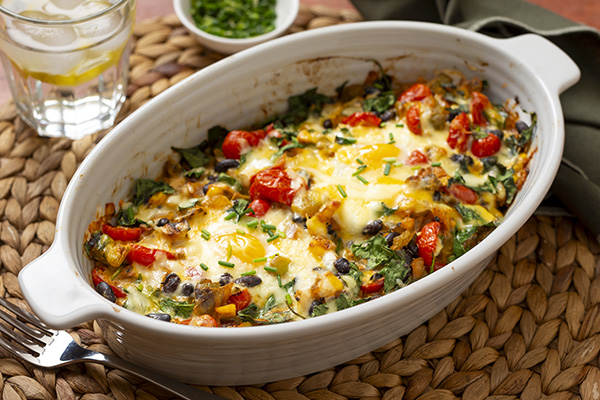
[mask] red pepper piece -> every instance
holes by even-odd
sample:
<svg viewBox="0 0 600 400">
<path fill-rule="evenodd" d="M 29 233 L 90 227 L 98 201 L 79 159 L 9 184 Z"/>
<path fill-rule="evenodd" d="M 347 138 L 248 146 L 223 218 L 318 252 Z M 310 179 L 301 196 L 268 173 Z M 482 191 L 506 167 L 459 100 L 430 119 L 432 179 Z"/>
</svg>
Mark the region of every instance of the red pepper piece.
<svg viewBox="0 0 600 400">
<path fill-rule="evenodd" d="M 110 237 L 114 240 L 127 241 L 138 241 L 142 234 L 142 228 L 134 227 L 112 226 L 108 224 L 104 224 L 102 227 L 102 232 Z"/>
</svg>

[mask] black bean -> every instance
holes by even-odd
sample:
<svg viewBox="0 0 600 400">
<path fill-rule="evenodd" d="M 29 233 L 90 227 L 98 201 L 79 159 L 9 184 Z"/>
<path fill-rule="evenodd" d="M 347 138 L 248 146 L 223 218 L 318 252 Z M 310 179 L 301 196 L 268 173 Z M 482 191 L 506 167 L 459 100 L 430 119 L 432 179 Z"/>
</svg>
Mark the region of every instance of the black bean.
<svg viewBox="0 0 600 400">
<path fill-rule="evenodd" d="M 162 282 L 163 288 L 162 287 L 163 292 L 167 293 L 171 293 L 175 292 L 179 285 L 181 281 L 180 277 L 176 274 L 175 273 L 171 273 L 166 276 L 166 277 L 164 281 Z"/>
<path fill-rule="evenodd" d="M 326 129 L 332 129 L 333 127 L 333 123 L 331 119 L 326 119 L 325 121 L 324 119 L 322 126 Z"/>
<path fill-rule="evenodd" d="M 91 248 L 95 248 L 99 241 L 101 236 L 101 234 L 94 234 L 87 243 L 87 245 Z"/>
<path fill-rule="evenodd" d="M 369 222 L 368 222 L 366 226 L 363 230 L 362 233 L 365 235 L 374 235 L 378 233 L 383 227 L 383 222 L 380 220 L 373 220 Z"/>
<path fill-rule="evenodd" d="M 225 172 L 230 169 L 239 167 L 240 164 L 238 160 L 232 159 L 226 159 L 217 163 L 214 168 L 215 172 Z"/>
<path fill-rule="evenodd" d="M 394 118 L 395 118 L 396 115 L 395 110 L 391 109 L 385 111 L 380 114 L 380 119 L 383 121 L 388 121 Z"/>
<path fill-rule="evenodd" d="M 187 282 L 182 285 L 181 292 L 182 296 L 191 296 L 194 290 L 194 285 L 191 283 Z"/>
<path fill-rule="evenodd" d="M 433 197 L 433 201 L 438 202 L 441 200 L 441 193 L 439 191 L 435 191 L 433 194 L 432 199 Z"/>
<path fill-rule="evenodd" d="M 455 162 L 465 166 L 469 166 L 473 165 L 474 161 L 473 161 L 472 157 L 463 154 L 455 153 L 450 156 L 450 159 Z"/>
<path fill-rule="evenodd" d="M 397 250 L 396 253 L 400 259 L 404 260 L 405 264 L 406 268 L 410 267 L 414 257 L 413 257 L 409 251 L 402 249 L 401 250 Z"/>
<path fill-rule="evenodd" d="M 116 297 L 113 290 L 110 286 L 110 285 L 105 282 L 100 282 L 95 288 L 97 292 L 107 299 L 108 300 L 112 302 L 116 302 Z"/>
<path fill-rule="evenodd" d="M 157 221 L 156 226 L 161 227 L 166 225 L 171 221 L 167 218 L 162 218 Z"/>
<path fill-rule="evenodd" d="M 292 218 L 292 221 L 296 223 L 302 223 L 306 222 L 306 218 L 299 214 L 295 213 Z"/>
<path fill-rule="evenodd" d="M 384 275 L 378 272 L 377 272 L 371 276 L 370 280 L 372 281 L 376 281 L 384 277 Z"/>
<path fill-rule="evenodd" d="M 479 160 L 483 161 L 482 162 L 484 167 L 485 172 L 497 165 L 497 158 L 493 156 L 489 156 L 491 157 L 485 157 Z"/>
<path fill-rule="evenodd" d="M 529 128 L 529 125 L 526 123 L 520 120 L 515 123 L 515 126 L 518 132 L 521 133 L 525 130 Z"/>
<path fill-rule="evenodd" d="M 453 108 L 455 109 L 451 109 L 446 120 L 451 121 L 458 115 L 462 112 L 459 108 Z"/>
<path fill-rule="evenodd" d="M 216 175 L 210 175 L 206 178 L 208 178 L 209 182 L 216 182 L 218 180 L 218 176 Z"/>
<path fill-rule="evenodd" d="M 332 225 L 330 224 L 328 224 L 327 227 L 327 233 L 330 235 L 334 235 L 336 232 Z"/>
<path fill-rule="evenodd" d="M 233 281 L 233 278 L 231 274 L 227 273 L 223 273 L 220 277 L 219 282 L 220 286 L 224 286 L 228 284 Z"/>
<path fill-rule="evenodd" d="M 322 304 L 323 304 L 324 300 L 322 297 L 321 299 L 315 300 L 311 303 L 310 308 L 309 306 L 308 314 L 311 315 L 313 314 L 314 308 Z"/>
<path fill-rule="evenodd" d="M 418 254 L 418 247 L 415 241 L 411 241 L 405 248 L 410 254 L 411 256 L 416 257 Z"/>
<path fill-rule="evenodd" d="M 366 87 L 364 90 L 365 95 L 375 94 L 379 94 L 380 92 L 380 90 L 374 87 Z"/>
<path fill-rule="evenodd" d="M 391 247 L 393 245 L 393 241 L 395 237 L 399 236 L 399 233 L 393 232 L 389 232 L 385 237 L 387 244 L 387 245 Z"/>
<path fill-rule="evenodd" d="M 239 278 L 237 278 L 234 282 L 237 284 L 247 287 L 253 287 L 258 285 L 262 283 L 262 282 L 261 278 L 255 275 L 246 275 Z"/>
<path fill-rule="evenodd" d="M 171 321 L 171 317 L 169 314 L 161 313 L 150 313 L 145 315 L 147 316 L 147 317 L 158 320 L 162 321 L 169 322 Z"/>
<path fill-rule="evenodd" d="M 345 274 L 349 273 L 350 269 L 350 263 L 348 259 L 341 257 L 343 258 L 339 258 L 334 262 L 334 266 L 339 273 L 341 274 Z"/>
<path fill-rule="evenodd" d="M 488 132 L 496 136 L 501 140 L 503 140 L 504 136 L 504 134 L 501 130 L 497 129 L 495 129 Z"/>
</svg>

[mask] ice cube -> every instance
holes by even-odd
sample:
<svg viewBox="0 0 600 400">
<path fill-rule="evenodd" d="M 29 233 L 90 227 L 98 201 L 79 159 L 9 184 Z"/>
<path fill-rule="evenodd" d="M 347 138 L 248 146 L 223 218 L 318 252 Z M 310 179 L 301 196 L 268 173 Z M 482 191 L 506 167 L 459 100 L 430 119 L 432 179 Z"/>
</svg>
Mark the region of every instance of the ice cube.
<svg viewBox="0 0 600 400">
<path fill-rule="evenodd" d="M 97 18 L 91 21 L 77 25 L 77 29 L 81 37 L 86 38 L 95 38 L 99 40 L 114 34 L 121 28 L 123 18 L 119 11 L 113 11 L 108 14 Z M 85 10 L 85 14 L 89 15 L 97 13 L 105 9 L 110 6 L 110 3 L 103 1 L 88 1 L 80 8 L 82 12 Z"/>
<path fill-rule="evenodd" d="M 54 50 L 58 50 L 57 48 L 66 46 L 76 41 L 77 37 L 76 31 L 72 27 L 64 26 L 42 26 L 39 24 L 33 24 L 21 21 L 16 21 L 13 26 L 17 32 L 12 32 L 19 37 L 13 37 L 18 43 L 35 49 Z M 40 11 L 25 11 L 20 14 L 26 17 L 39 20 L 54 21 L 66 20 L 69 18 L 64 15 L 53 15 Z M 18 34 L 19 31 L 25 35 Z"/>
</svg>

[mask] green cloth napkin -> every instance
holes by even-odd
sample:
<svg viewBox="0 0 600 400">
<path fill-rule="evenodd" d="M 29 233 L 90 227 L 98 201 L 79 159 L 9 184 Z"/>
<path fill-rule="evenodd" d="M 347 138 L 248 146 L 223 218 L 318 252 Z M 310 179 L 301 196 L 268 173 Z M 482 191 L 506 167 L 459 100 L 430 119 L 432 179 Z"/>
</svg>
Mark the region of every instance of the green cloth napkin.
<svg viewBox="0 0 600 400">
<path fill-rule="evenodd" d="M 528 33 L 535 33 L 545 37 L 560 47 L 574 60 L 581 70 L 582 76 L 580 82 L 562 94 L 561 99 L 566 125 L 566 137 L 563 161 L 551 190 L 553 194 L 544 201 L 539 211 L 546 214 L 561 213 L 563 203 L 571 213 L 576 216 L 600 239 L 600 142 L 600 32 L 590 27 L 578 24 L 528 2 L 519 0 L 351 0 L 360 13 L 368 20 L 413 20 L 448 24 L 497 37 L 510 37 Z"/>
</svg>

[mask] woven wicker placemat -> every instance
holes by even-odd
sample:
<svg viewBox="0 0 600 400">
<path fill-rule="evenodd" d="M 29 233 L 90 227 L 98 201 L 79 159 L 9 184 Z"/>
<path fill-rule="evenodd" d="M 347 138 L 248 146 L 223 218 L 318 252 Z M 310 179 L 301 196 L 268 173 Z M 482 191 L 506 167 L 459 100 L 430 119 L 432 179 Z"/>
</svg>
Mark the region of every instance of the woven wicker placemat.
<svg viewBox="0 0 600 400">
<path fill-rule="evenodd" d="M 307 399 L 449 399 L 457 397 L 468 399 L 539 399 L 600 399 L 600 373 L 598 367 L 600 344 L 600 246 L 579 221 L 567 218 L 534 217 L 503 246 L 494 259 L 468 290 L 425 324 L 381 348 L 342 365 L 314 374 L 258 386 L 201 388 L 229 399 L 286 400 Z M 8 103 L 0 109 L 0 295 L 20 305 L 25 304 L 16 277 L 22 267 L 43 253 L 52 243 L 59 201 L 77 166 L 105 132 L 76 141 L 40 138 L 16 116 L 14 106 Z M 162 399 L 171 397 L 151 384 L 120 371 L 89 363 L 54 369 L 40 369 L 11 358 L 7 352 L 0 350 L 0 388 L 3 400 L 22 399 Z M 186 33 L 174 15 L 138 24 L 134 32 L 135 45 L 132 57 L 128 98 L 120 115 L 121 119 L 167 88 L 224 56 L 203 49 Z M 359 20 L 360 16 L 351 11 L 315 7 L 303 8 L 292 30 L 296 31 Z M 94 349 L 109 352 L 97 323 L 89 322 L 73 329 L 73 334 L 81 343 Z"/>
</svg>

